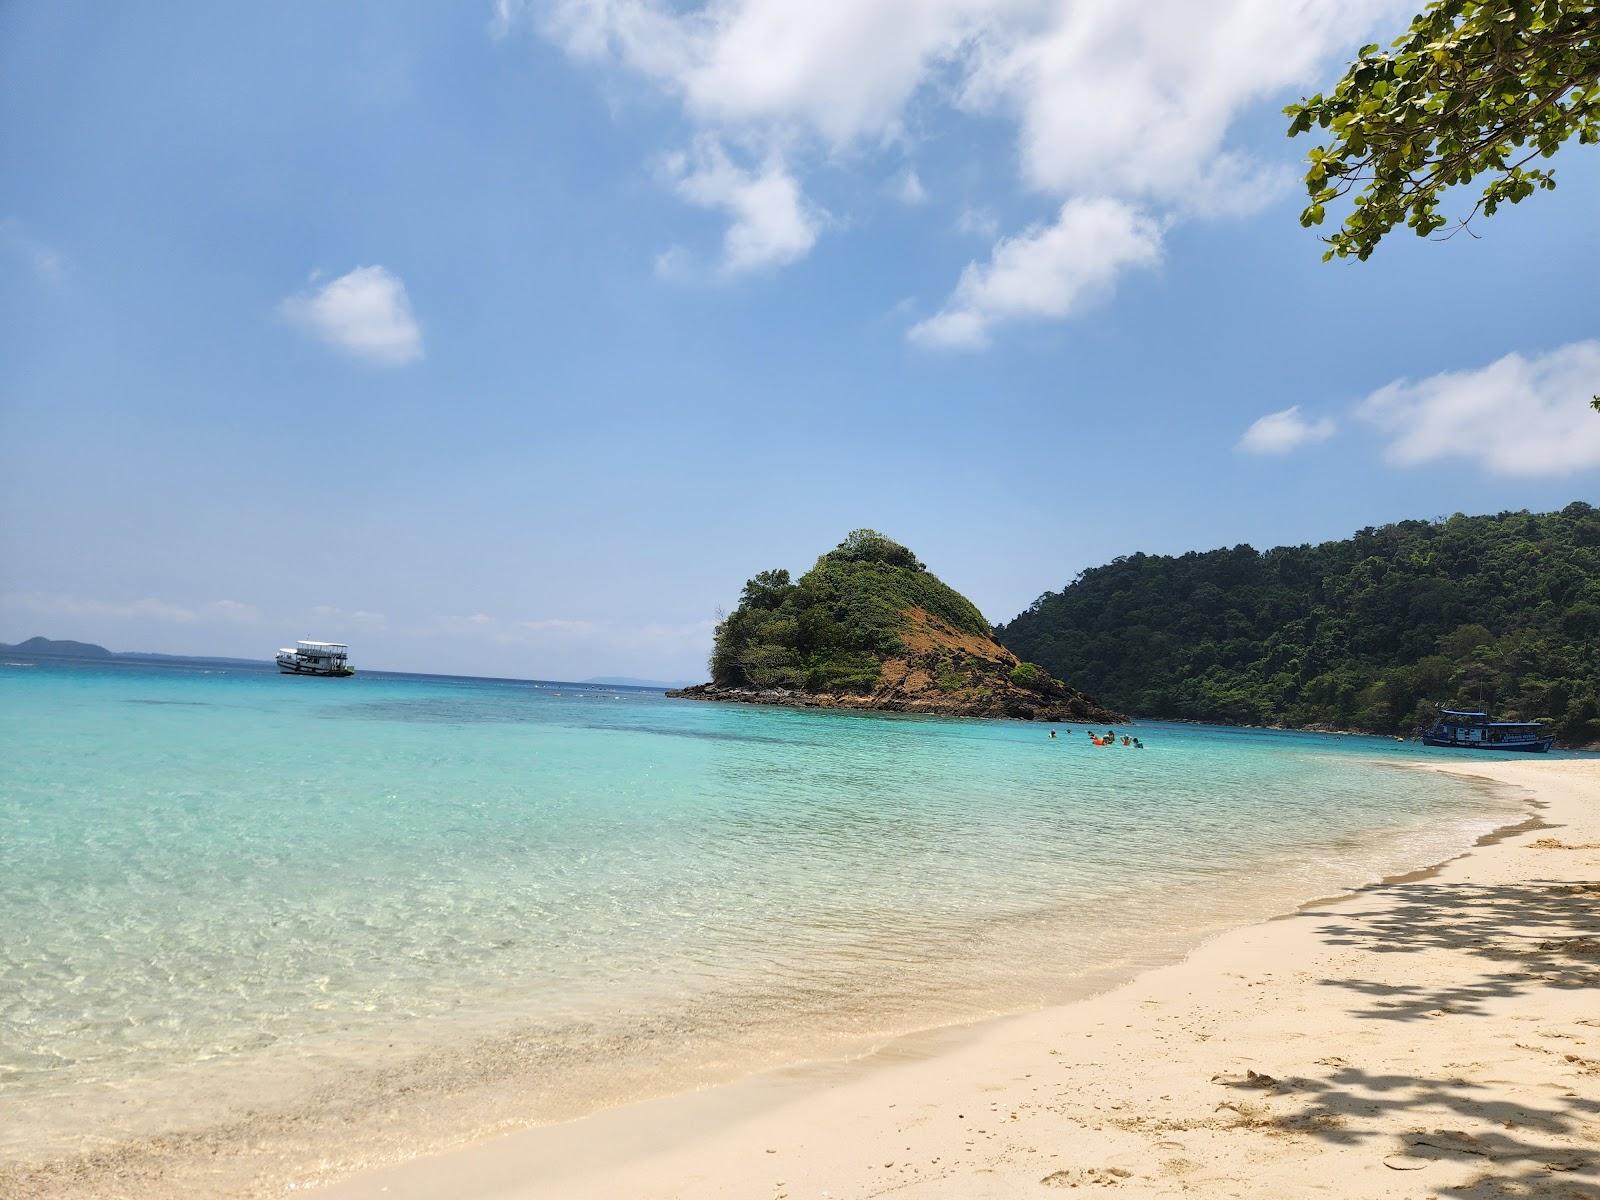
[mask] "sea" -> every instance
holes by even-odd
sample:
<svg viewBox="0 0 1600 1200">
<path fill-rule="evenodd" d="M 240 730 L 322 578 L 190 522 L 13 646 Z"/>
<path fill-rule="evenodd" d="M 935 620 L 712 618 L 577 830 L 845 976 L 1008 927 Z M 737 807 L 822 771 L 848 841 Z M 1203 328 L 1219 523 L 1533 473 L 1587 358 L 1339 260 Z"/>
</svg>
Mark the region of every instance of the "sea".
<svg viewBox="0 0 1600 1200">
<path fill-rule="evenodd" d="M 695 703 L 640 689 L 547 682 L 368 673 L 342 680 L 281 676 L 267 666 L 9 658 L 0 667 L 0 1194 L 274 1195 L 369 1163 L 794 1064 L 867 1055 L 902 1035 L 1063 1002 L 1180 956 L 1210 933 L 1454 855 L 1527 810 L 1524 796 L 1409 766 L 1452 755 L 1386 739 L 1145 722 L 1126 727 L 1145 747 L 1094 747 L 1084 727 Z"/>
</svg>

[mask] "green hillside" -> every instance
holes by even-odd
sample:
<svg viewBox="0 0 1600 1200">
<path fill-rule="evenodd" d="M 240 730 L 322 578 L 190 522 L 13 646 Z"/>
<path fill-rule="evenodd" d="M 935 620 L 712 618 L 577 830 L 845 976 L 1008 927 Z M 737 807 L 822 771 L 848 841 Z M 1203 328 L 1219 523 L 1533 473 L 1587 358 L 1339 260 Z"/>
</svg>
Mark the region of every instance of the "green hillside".
<svg viewBox="0 0 1600 1200">
<path fill-rule="evenodd" d="M 764 571 L 746 583 L 738 607 L 717 626 L 711 663 L 712 683 L 668 694 L 699 699 L 1064 721 L 1112 722 L 1120 717 L 997 644 L 987 620 L 971 602 L 930 573 L 909 549 L 872 530 L 856 530 L 796 581 L 783 569 Z"/>
<path fill-rule="evenodd" d="M 1113 706 L 1139 715 L 1409 733 L 1438 702 L 1489 707 L 1505 717 L 1552 720 L 1564 745 L 1600 743 L 1600 511 L 1581 501 L 1552 514 L 1515 513 L 1394 523 L 1333 542 L 1257 551 L 1247 545 L 1173 557 L 1136 554 L 1084 572 L 1060 592 L 1047 593 L 996 634 L 1006 647 Z"/>
<path fill-rule="evenodd" d="M 905 652 L 901 638 L 911 609 L 922 609 L 959 631 L 985 638 L 992 636 L 988 622 L 972 603 L 930 573 L 909 549 L 871 530 L 857 530 L 794 583 L 786 569 L 761 572 L 745 585 L 738 608 L 717 627 L 711 666 L 713 683 L 860 692 L 877 684 L 883 657 Z"/>
</svg>

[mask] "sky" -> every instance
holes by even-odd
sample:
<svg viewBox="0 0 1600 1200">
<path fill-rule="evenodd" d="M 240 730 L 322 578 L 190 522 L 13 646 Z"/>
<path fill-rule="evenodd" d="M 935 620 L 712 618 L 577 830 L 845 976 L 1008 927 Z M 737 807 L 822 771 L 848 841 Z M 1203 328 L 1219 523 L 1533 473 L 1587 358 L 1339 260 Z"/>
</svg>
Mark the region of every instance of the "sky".
<svg viewBox="0 0 1600 1200">
<path fill-rule="evenodd" d="M 1586 401 L 1600 386 L 1600 151 L 1574 145 L 1554 160 L 1559 186 L 1443 242 L 1395 233 L 1367 263 L 1323 263 L 1317 233 L 1299 227 L 1298 171 L 1313 141 L 1285 138 L 1281 106 L 1329 84 L 1363 43 L 1400 33 L 1418 0 L 873 0 L 751 0 L 111 6 L 65 1 L 0 6 L 0 641 L 40 635 L 96 641 L 116 649 L 264 657 L 299 636 L 348 641 L 358 667 L 543 678 L 701 678 L 715 620 L 759 569 L 803 569 L 855 527 L 883 529 L 1000 622 L 1089 567 L 1127 553 L 1315 542 L 1392 520 L 1600 500 L 1600 421 Z"/>
</svg>

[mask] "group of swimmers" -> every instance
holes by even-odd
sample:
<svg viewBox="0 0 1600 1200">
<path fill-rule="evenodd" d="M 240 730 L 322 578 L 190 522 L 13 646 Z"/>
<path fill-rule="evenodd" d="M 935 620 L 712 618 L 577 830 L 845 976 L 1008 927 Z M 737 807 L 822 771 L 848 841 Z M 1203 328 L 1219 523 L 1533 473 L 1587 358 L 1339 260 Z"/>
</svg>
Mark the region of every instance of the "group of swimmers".
<svg viewBox="0 0 1600 1200">
<path fill-rule="evenodd" d="M 1117 744 L 1117 736 L 1114 731 L 1108 730 L 1103 736 L 1087 730 L 1085 731 L 1095 746 L 1113 746 Z M 1140 749 L 1144 748 L 1141 740 L 1137 737 L 1126 735 L 1121 735 L 1121 746 Z M 1057 739 L 1057 732 L 1052 728 L 1049 733 L 1050 739 Z"/>
</svg>

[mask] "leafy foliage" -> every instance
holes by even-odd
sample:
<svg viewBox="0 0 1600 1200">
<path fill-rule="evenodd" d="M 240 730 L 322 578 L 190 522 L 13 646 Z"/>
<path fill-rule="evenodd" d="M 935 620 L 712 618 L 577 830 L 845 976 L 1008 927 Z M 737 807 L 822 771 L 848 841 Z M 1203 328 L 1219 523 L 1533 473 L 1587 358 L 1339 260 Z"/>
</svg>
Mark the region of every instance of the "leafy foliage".
<svg viewBox="0 0 1600 1200">
<path fill-rule="evenodd" d="M 1328 203 L 1355 192 L 1353 204 L 1324 256 L 1368 258 L 1384 235 L 1401 223 L 1426 237 L 1449 223 L 1437 209 L 1444 191 L 1488 174 L 1489 180 L 1463 223 L 1556 184 L 1553 171 L 1530 163 L 1547 158 L 1572 137 L 1585 145 L 1600 141 L 1600 0 L 1433 0 L 1388 50 L 1369 44 L 1332 90 L 1286 108 L 1292 137 L 1316 128 L 1332 132 L 1332 143 L 1311 149 L 1305 181 L 1310 201 L 1300 217 L 1306 227 L 1323 223 Z"/>
<path fill-rule="evenodd" d="M 1038 667 L 1031 663 L 1025 662 L 1020 662 L 1009 672 L 1011 681 L 1021 687 L 1029 687 L 1036 683 L 1041 673 Z"/>
<path fill-rule="evenodd" d="M 833 560 L 843 562 L 869 562 L 921 571 L 927 569 L 909 549 L 878 532 L 870 529 L 858 529 L 851 532 L 829 556 Z"/>
<path fill-rule="evenodd" d="M 1433 702 L 1488 707 L 1511 719 L 1552 719 L 1564 744 L 1600 742 L 1600 510 L 1579 501 L 1554 514 L 1515 513 L 1406 522 L 1363 530 L 1346 540 L 1258 552 L 1247 545 L 1173 557 L 1137 554 L 1085 572 L 1061 592 L 1047 594 L 997 633 L 1008 649 L 1098 696 L 1104 703 L 1145 715 L 1229 722 L 1327 726 L 1375 732 L 1409 732 L 1431 714 Z"/>
<path fill-rule="evenodd" d="M 877 682 L 882 658 L 904 652 L 900 636 L 906 625 L 905 610 L 919 607 L 963 632 L 988 637 L 991 627 L 973 604 L 932 575 L 909 549 L 873 530 L 856 530 L 795 583 L 783 569 L 761 572 L 745 585 L 739 607 L 717 626 L 710 668 L 713 680 L 720 685 L 850 692 L 869 692 Z M 960 680 L 940 680 L 941 685 L 960 686 Z"/>
</svg>

